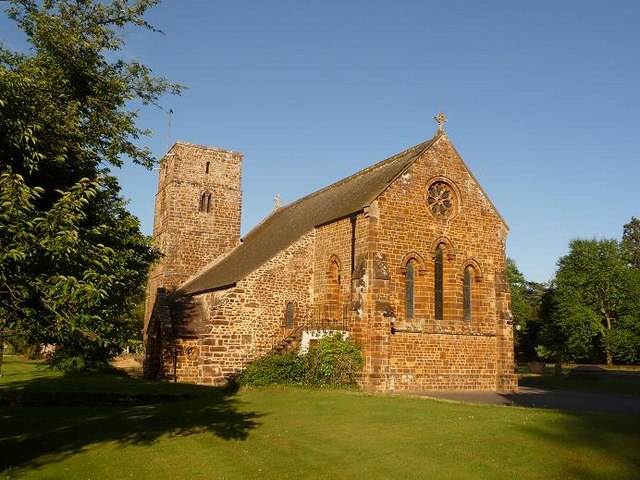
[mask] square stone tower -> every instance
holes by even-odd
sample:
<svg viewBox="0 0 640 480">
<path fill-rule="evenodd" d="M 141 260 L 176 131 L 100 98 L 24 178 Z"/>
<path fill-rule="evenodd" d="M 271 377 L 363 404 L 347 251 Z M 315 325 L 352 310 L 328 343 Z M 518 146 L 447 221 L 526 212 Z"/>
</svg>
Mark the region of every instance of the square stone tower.
<svg viewBox="0 0 640 480">
<path fill-rule="evenodd" d="M 183 142 L 177 142 L 162 159 L 155 204 L 153 237 L 155 245 L 165 256 L 150 272 L 145 312 L 145 333 L 159 290 L 170 292 L 209 263 L 228 252 L 240 243 L 241 205 L 242 201 L 241 180 L 242 154 L 226 150 Z"/>
</svg>

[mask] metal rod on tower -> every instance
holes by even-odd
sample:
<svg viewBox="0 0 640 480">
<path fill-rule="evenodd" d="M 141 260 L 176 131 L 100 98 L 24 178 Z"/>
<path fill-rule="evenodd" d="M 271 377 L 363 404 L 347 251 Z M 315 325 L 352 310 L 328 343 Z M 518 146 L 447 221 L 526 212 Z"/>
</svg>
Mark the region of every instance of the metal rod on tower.
<svg viewBox="0 0 640 480">
<path fill-rule="evenodd" d="M 171 122 L 172 116 L 174 113 L 172 109 L 170 108 L 168 112 L 168 125 L 166 143 L 166 149 L 165 153 L 168 153 L 170 146 L 170 140 Z"/>
</svg>

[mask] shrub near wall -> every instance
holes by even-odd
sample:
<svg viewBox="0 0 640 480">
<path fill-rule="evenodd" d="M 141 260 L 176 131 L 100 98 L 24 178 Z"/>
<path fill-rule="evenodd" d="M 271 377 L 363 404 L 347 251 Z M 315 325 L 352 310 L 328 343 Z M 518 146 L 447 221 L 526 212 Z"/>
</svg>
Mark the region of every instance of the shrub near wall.
<svg viewBox="0 0 640 480">
<path fill-rule="evenodd" d="M 362 368 L 364 361 L 361 350 L 357 344 L 348 338 L 344 338 L 341 334 L 321 338 L 317 345 L 309 350 L 304 359 L 306 365 L 305 372 L 305 383 L 312 386 L 324 387 L 337 386 L 352 386 L 356 384 L 356 373 Z"/>
<path fill-rule="evenodd" d="M 301 383 L 305 375 L 304 368 L 304 362 L 294 351 L 282 354 L 276 353 L 270 353 L 257 359 L 247 366 L 246 370 L 237 378 L 237 382 L 241 385 L 260 386 L 264 386 L 272 384 L 297 384 Z"/>
<path fill-rule="evenodd" d="M 362 368 L 364 361 L 360 348 L 356 343 L 338 333 L 337 335 L 324 337 L 304 355 L 300 355 L 295 352 L 290 352 L 282 354 L 270 353 L 255 360 L 246 369 L 236 380 L 240 385 L 257 386 L 264 386 L 272 384 L 302 384 L 311 386 L 322 387 L 350 386 L 355 385 L 355 375 Z"/>
</svg>

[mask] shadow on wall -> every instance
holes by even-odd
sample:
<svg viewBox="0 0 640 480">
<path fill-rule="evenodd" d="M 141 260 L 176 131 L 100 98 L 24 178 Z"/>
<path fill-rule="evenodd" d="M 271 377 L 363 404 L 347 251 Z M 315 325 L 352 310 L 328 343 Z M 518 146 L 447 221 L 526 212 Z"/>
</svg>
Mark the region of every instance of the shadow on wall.
<svg viewBox="0 0 640 480">
<path fill-rule="evenodd" d="M 191 296 L 179 295 L 173 291 L 158 287 L 156 294 L 151 317 L 146 331 L 145 358 L 143 365 L 144 376 L 151 379 L 160 377 L 175 378 L 177 357 L 176 340 L 181 339 L 197 339 L 199 335 L 206 332 L 206 313 L 201 300 Z"/>
<path fill-rule="evenodd" d="M 132 405 L 124 393 L 125 402 L 114 401 L 111 394 L 105 403 L 113 405 L 96 405 L 95 394 L 90 394 L 90 405 L 71 405 L 72 401 L 63 401 L 59 395 L 49 406 L 38 401 L 38 406 L 0 406 L 0 471 L 11 468 L 36 468 L 41 465 L 60 461 L 93 445 L 104 442 L 117 442 L 124 446 L 143 444 L 151 445 L 163 436 L 187 436 L 197 433 L 208 432 L 224 440 L 246 440 L 250 432 L 261 424 L 257 421 L 263 414 L 242 409 L 242 404 L 235 396 L 235 392 L 228 388 L 200 387 L 192 385 L 176 385 L 176 394 L 183 400 L 152 404 L 147 401 L 155 395 L 143 395 L 143 405 Z M 32 380 L 12 385 L 12 389 L 32 390 L 38 392 L 56 391 L 56 382 L 69 380 L 51 378 Z M 162 383 L 165 394 L 168 385 Z"/>
</svg>

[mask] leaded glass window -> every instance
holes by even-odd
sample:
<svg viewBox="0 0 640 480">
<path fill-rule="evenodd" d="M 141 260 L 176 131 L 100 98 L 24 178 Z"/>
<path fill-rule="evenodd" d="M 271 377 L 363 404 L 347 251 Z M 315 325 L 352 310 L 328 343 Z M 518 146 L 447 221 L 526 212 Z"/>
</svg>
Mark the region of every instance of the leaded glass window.
<svg viewBox="0 0 640 480">
<path fill-rule="evenodd" d="M 435 255 L 435 277 L 434 292 L 435 296 L 434 300 L 435 310 L 435 319 L 442 320 L 444 315 L 443 294 L 444 276 L 443 267 L 443 249 L 441 245 L 439 245 L 436 250 Z"/>
<path fill-rule="evenodd" d="M 414 294 L 414 287 L 415 271 L 414 266 L 412 261 L 409 261 L 406 266 L 405 275 L 405 314 L 406 318 L 413 318 L 414 316 L 415 299 Z"/>
<path fill-rule="evenodd" d="M 288 302 L 286 306 L 286 328 L 289 329 L 293 329 L 294 325 L 295 313 L 295 306 L 294 302 Z"/>
<path fill-rule="evenodd" d="M 463 291 L 463 316 L 465 321 L 471 321 L 472 317 L 472 267 L 468 266 L 464 270 Z"/>
</svg>

